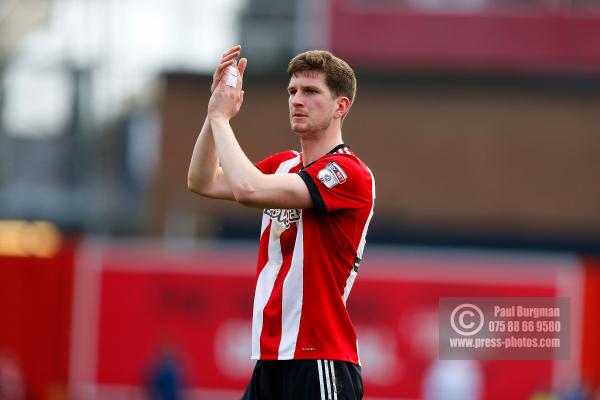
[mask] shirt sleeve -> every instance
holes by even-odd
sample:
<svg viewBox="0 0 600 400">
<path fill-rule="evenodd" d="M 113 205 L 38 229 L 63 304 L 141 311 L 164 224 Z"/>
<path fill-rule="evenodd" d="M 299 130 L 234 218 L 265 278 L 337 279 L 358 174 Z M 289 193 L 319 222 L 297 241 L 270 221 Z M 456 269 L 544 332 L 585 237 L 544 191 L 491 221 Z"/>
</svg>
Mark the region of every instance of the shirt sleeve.
<svg viewBox="0 0 600 400">
<path fill-rule="evenodd" d="M 315 212 L 330 212 L 347 209 L 355 209 L 371 205 L 373 200 L 372 191 L 372 175 L 360 161 L 352 156 L 334 154 L 323 157 L 313 164 L 298 173 L 306 184 L 314 204 Z"/>
</svg>

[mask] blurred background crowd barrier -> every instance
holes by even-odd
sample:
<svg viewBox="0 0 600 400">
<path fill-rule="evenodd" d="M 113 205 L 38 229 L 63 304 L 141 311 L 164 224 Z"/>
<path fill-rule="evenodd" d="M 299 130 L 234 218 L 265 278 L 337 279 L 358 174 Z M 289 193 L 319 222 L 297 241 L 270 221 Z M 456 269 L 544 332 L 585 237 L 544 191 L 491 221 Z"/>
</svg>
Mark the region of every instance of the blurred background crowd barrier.
<svg viewBox="0 0 600 400">
<path fill-rule="evenodd" d="M 286 66 L 290 56 L 309 48 L 327 48 L 356 67 L 359 95 L 344 126 L 344 139 L 370 167 L 377 180 L 376 212 L 370 228 L 364 264 L 347 306 L 358 330 L 368 399 L 421 399 L 433 381 L 442 382 L 451 370 L 456 392 L 448 389 L 440 400 L 462 398 L 467 390 L 480 399 L 596 399 L 600 389 L 600 13 L 599 0 L 218 0 L 0 0 L 0 399 L 237 399 L 250 375 L 249 341 L 254 269 L 261 212 L 225 202 L 209 201 L 189 193 L 185 185 L 189 158 L 206 110 L 212 72 L 223 50 L 239 42 L 248 61 L 243 109 L 232 123 L 241 144 L 253 162 L 282 149 L 298 149 L 297 138 L 289 131 Z M 437 301 L 440 296 L 559 296 L 571 298 L 571 360 L 437 362 Z"/>
</svg>

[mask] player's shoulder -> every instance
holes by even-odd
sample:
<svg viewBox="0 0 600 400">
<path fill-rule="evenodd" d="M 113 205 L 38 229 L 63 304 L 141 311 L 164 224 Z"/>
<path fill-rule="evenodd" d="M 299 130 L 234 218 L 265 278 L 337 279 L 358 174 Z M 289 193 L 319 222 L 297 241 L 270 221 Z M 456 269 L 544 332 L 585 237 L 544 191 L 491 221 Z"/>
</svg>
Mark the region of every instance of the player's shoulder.
<svg viewBox="0 0 600 400">
<path fill-rule="evenodd" d="M 318 181 L 330 189 L 346 188 L 343 190 L 348 190 L 359 193 L 370 193 L 374 188 L 374 177 L 369 169 L 348 146 L 344 146 L 331 152 L 320 159 L 315 168 L 313 173 Z"/>
<path fill-rule="evenodd" d="M 356 154 L 349 146 L 343 146 L 324 156 L 321 160 L 321 167 L 331 164 L 335 167 L 347 170 L 353 174 L 356 174 L 368 176 L 372 175 L 368 167 Z"/>
</svg>

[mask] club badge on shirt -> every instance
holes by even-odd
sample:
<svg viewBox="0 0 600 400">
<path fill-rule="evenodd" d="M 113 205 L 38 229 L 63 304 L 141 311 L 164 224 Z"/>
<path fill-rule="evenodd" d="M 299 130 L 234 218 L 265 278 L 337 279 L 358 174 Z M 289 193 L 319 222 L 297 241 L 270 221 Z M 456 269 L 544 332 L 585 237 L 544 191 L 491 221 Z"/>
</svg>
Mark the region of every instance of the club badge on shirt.
<svg viewBox="0 0 600 400">
<path fill-rule="evenodd" d="M 347 175 L 343 170 L 338 164 L 334 162 L 330 162 L 326 167 L 319 171 L 317 177 L 327 188 L 331 188 L 339 184 L 344 183 L 347 179 Z"/>
</svg>

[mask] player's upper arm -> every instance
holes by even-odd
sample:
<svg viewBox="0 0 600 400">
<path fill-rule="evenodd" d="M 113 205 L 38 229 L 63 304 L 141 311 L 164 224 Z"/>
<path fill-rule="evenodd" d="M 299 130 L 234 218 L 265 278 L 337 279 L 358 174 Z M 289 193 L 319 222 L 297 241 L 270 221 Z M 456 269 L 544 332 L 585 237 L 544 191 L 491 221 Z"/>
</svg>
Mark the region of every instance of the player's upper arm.
<svg viewBox="0 0 600 400">
<path fill-rule="evenodd" d="M 254 187 L 245 189 L 234 194 L 237 201 L 249 207 L 264 208 L 295 209 L 302 209 L 314 207 L 308 188 L 302 179 L 298 174 L 290 173 L 282 174 L 261 174 Z"/>
</svg>

